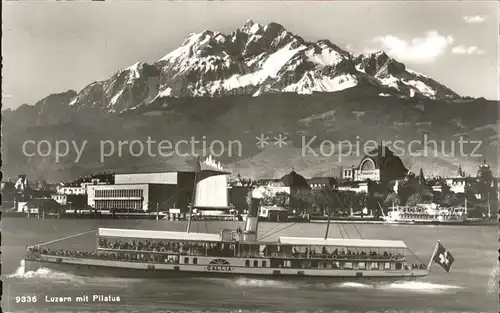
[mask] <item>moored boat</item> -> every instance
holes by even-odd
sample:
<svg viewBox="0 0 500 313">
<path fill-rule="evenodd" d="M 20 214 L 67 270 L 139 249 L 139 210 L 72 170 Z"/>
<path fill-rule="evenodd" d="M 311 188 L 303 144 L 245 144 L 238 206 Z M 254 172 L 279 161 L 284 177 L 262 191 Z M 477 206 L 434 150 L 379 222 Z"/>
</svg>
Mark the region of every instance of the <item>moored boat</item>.
<svg viewBox="0 0 500 313">
<path fill-rule="evenodd" d="M 413 207 L 403 206 L 396 206 L 390 207 L 387 215 L 384 215 L 383 220 L 388 223 L 405 224 L 462 224 L 467 221 L 467 212 L 466 208 L 445 208 L 431 207 L 430 205 L 427 207 L 417 206 Z"/>
</svg>

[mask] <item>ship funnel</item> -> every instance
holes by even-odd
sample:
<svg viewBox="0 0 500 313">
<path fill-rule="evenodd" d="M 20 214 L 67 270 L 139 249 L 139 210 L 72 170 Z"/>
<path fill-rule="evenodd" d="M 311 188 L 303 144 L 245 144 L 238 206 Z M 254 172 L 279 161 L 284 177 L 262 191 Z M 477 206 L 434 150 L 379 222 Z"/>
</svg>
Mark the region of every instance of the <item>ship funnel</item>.
<svg viewBox="0 0 500 313">
<path fill-rule="evenodd" d="M 254 241 L 257 239 L 258 221 L 258 216 L 260 204 L 260 199 L 253 197 L 254 193 L 252 193 L 252 197 L 251 199 L 247 217 L 243 234 L 243 241 Z"/>
</svg>

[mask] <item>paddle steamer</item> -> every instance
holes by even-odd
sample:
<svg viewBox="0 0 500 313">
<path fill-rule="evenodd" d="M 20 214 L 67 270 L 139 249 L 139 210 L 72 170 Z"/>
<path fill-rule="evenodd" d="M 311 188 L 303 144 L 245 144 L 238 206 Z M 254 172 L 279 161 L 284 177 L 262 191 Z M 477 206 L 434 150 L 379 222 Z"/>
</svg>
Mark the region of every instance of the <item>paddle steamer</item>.
<svg viewBox="0 0 500 313">
<path fill-rule="evenodd" d="M 29 271 L 45 268 L 71 272 L 81 275 L 98 275 L 127 277 L 226 276 L 245 276 L 283 278 L 308 278 L 373 279 L 379 281 L 413 279 L 428 275 L 433 258 L 437 250 L 438 244 L 428 265 L 420 264 L 409 264 L 407 258 L 412 251 L 401 240 L 383 240 L 328 238 L 330 222 L 327 224 L 325 238 L 291 237 L 281 237 L 273 241 L 257 238 L 258 230 L 258 213 L 262 196 L 258 191 L 254 189 L 244 230 L 233 230 L 223 229 L 219 234 L 190 232 L 191 220 L 189 218 L 187 232 L 158 231 L 129 229 L 98 228 L 95 251 L 89 252 L 60 250 L 56 251 L 40 246 L 28 247 L 25 262 L 25 269 Z M 191 205 L 189 217 L 193 209 Z"/>
<path fill-rule="evenodd" d="M 218 276 L 246 276 L 295 278 L 314 277 L 351 279 L 356 278 L 366 278 L 380 280 L 393 280 L 412 279 L 429 275 L 430 261 L 428 266 L 407 264 L 407 257 L 410 251 L 403 241 L 391 240 L 348 239 L 332 238 L 282 237 L 274 241 L 268 241 L 257 238 L 259 198 L 252 198 L 249 213 L 244 230 L 222 230 L 219 234 L 123 229 L 98 228 L 95 251 L 91 253 L 62 251 L 54 251 L 41 247 L 28 247 L 25 262 L 26 270 L 35 270 L 42 267 L 72 272 L 81 275 L 103 275 L 133 277 Z"/>
<path fill-rule="evenodd" d="M 430 206 L 425 207 L 419 206 L 414 207 L 402 206 L 394 206 L 389 208 L 388 214 L 383 217 L 384 221 L 388 223 L 415 224 L 462 224 L 467 222 L 467 208 L 448 208 L 434 207 Z"/>
</svg>

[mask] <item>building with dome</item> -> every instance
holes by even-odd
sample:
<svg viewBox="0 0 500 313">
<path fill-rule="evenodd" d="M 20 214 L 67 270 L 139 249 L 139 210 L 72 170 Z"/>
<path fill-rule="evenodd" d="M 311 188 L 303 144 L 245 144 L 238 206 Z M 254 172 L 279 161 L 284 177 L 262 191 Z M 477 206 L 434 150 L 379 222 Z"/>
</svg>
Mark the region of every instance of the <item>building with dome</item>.
<svg viewBox="0 0 500 313">
<path fill-rule="evenodd" d="M 489 165 L 485 159 L 484 164 L 480 165 L 476 175 L 478 182 L 482 183 L 491 187 L 493 186 L 494 177 Z"/>
<path fill-rule="evenodd" d="M 486 186 L 490 187 L 494 187 L 496 181 L 489 165 L 485 160 L 484 163 L 479 166 L 475 177 L 470 175 L 466 175 L 465 171 L 463 171 L 460 164 L 457 175 L 450 177 L 445 178 L 446 184 L 450 187 L 450 191 L 454 193 L 465 193 L 466 187 L 472 187 L 475 191 L 476 197 L 480 199 L 482 196 L 479 191 Z"/>
<path fill-rule="evenodd" d="M 380 145 L 380 146 L 368 152 L 361 160 L 358 166 L 347 169 L 342 169 L 342 180 L 350 182 L 361 182 L 369 180 L 379 182 L 387 182 L 405 178 L 409 170 L 404 165 L 401 159 L 397 156 L 386 146 Z"/>
<path fill-rule="evenodd" d="M 311 188 L 310 187 L 306 179 L 302 176 L 298 174 L 293 170 L 291 172 L 283 176 L 280 180 L 283 186 L 288 187 L 292 189 L 305 189 L 309 190 Z"/>
</svg>

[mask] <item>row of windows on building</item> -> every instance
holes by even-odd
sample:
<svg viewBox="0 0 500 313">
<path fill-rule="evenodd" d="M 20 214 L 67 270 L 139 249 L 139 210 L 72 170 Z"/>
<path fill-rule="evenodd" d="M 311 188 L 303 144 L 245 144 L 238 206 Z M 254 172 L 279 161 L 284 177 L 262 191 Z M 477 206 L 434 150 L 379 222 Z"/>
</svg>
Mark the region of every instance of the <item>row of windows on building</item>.
<svg viewBox="0 0 500 313">
<path fill-rule="evenodd" d="M 109 190 L 94 190 L 94 194 L 95 198 L 139 198 L 143 197 L 143 189 L 111 189 Z"/>
<path fill-rule="evenodd" d="M 98 209 L 132 209 L 136 210 L 143 209 L 143 201 L 141 200 L 95 200 L 95 208 Z"/>
<path fill-rule="evenodd" d="M 328 184 L 310 184 L 310 187 L 313 188 L 323 188 L 328 187 Z"/>
<path fill-rule="evenodd" d="M 70 195 L 73 194 L 85 194 L 86 192 L 85 188 L 79 187 L 61 187 L 58 191 L 59 193 L 64 194 Z"/>
</svg>

